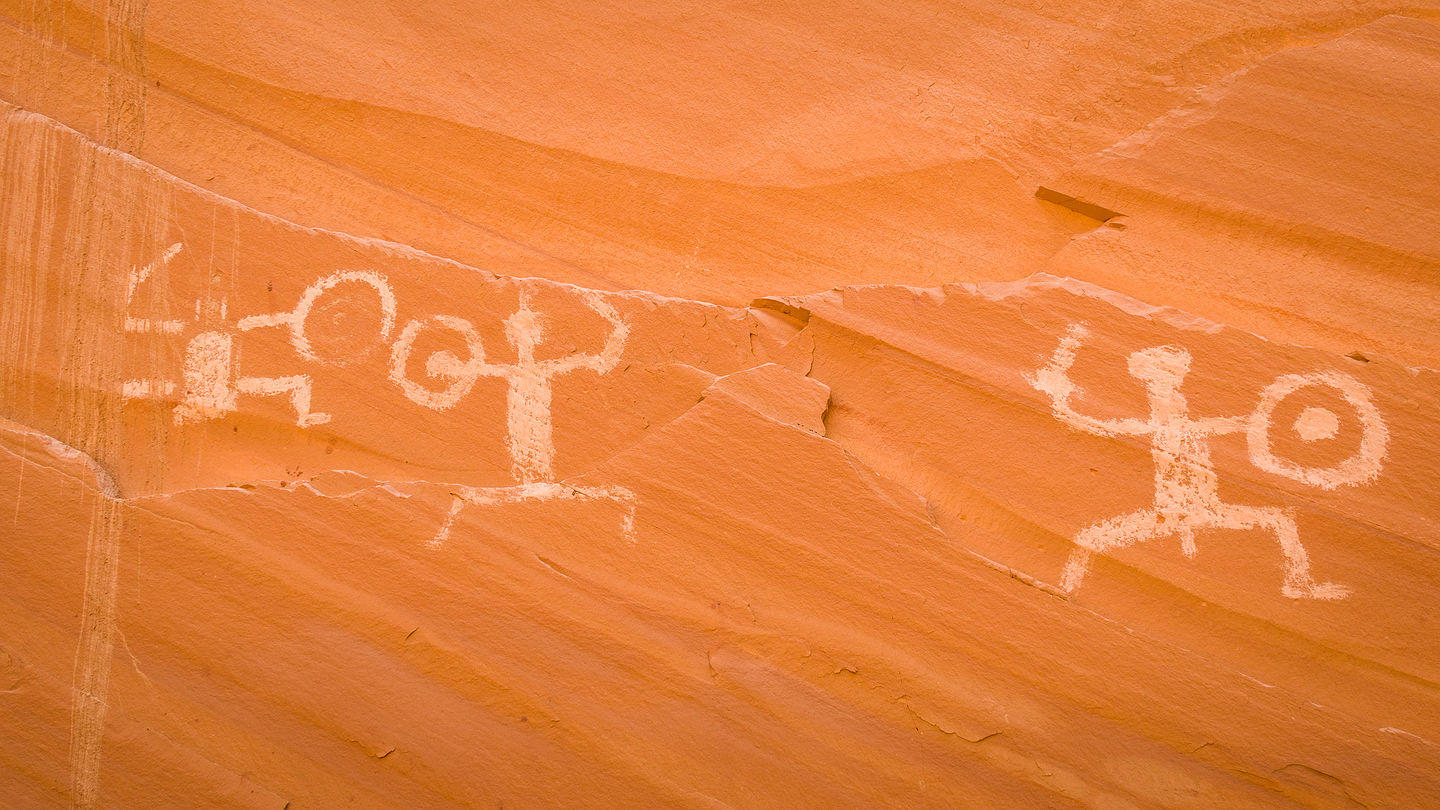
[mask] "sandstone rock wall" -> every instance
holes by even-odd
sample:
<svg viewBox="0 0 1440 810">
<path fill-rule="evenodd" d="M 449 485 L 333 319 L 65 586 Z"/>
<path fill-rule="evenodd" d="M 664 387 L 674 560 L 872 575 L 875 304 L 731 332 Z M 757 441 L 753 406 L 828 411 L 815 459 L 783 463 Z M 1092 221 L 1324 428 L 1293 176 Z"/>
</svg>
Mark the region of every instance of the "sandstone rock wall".
<svg viewBox="0 0 1440 810">
<path fill-rule="evenodd" d="M 1440 375 L 1435 358 L 1439 14 L 1433 9 L 1305 2 L 1279 10 L 1163 4 L 774 7 L 377 4 L 0 2 L 0 731 L 0 803 L 17 807 L 653 806 L 810 807 L 1425 807 L 1440 799 Z"/>
</svg>

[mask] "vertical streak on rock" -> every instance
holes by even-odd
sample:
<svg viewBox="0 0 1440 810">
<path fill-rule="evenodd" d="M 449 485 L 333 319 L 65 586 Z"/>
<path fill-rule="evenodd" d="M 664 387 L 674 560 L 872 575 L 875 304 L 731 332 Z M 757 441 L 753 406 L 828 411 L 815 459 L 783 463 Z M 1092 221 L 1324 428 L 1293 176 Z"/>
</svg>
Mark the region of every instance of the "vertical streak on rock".
<svg viewBox="0 0 1440 810">
<path fill-rule="evenodd" d="M 105 130 L 100 139 L 103 145 L 137 156 L 143 143 L 144 131 L 146 84 L 144 40 L 145 17 L 148 0 L 107 0 L 105 23 L 107 59 L 111 67 L 107 77 Z"/>
<path fill-rule="evenodd" d="M 58 403 L 62 440 L 103 463 L 113 458 L 119 427 L 118 399 L 119 369 L 114 360 L 119 348 L 114 332 L 121 316 L 119 302 L 129 255 L 125 209 L 139 211 L 140 182 L 121 170 L 120 160 L 112 154 L 81 150 L 85 156 L 73 185 L 76 204 L 67 228 L 63 263 L 59 269 L 61 289 L 69 300 L 54 325 L 59 336 L 59 377 L 65 397 Z M 118 491 L 101 492 L 96 497 L 87 542 L 85 585 L 75 666 L 70 750 L 72 795 L 77 807 L 96 807 L 100 762 L 116 616 L 117 584 L 122 517 Z"/>
<path fill-rule="evenodd" d="M 72 797 L 76 808 L 98 807 L 99 775 L 111 662 L 116 624 L 116 603 L 123 504 L 119 499 L 100 492 L 91 520 L 86 566 L 85 596 L 79 645 L 77 651 L 70 748 Z"/>
<path fill-rule="evenodd" d="M 68 428 L 67 442 L 103 463 L 111 458 L 120 428 L 117 396 L 119 373 L 114 325 L 119 323 L 119 294 L 126 269 L 133 263 L 136 230 L 149 231 L 151 207 L 144 198 L 144 173 L 125 170 L 122 156 L 83 149 L 86 156 L 74 187 L 78 207 L 67 231 L 64 289 L 77 291 L 72 300 L 75 310 L 59 321 L 70 334 L 61 336 L 60 378 L 71 397 L 60 422 Z M 75 664 L 70 749 L 72 799 L 78 808 L 98 807 L 101 758 L 117 612 L 119 555 L 123 524 L 123 505 L 117 492 L 99 493 L 89 529 L 81 626 Z M 145 0 L 107 0 L 105 22 L 107 57 L 106 114 L 100 140 L 105 146 L 134 156 L 143 144 L 145 95 L 144 34 Z"/>
<path fill-rule="evenodd" d="M 165 447 L 169 429 L 173 422 L 172 404 L 159 399 L 130 404 L 143 410 L 146 419 L 145 434 L 152 437 L 148 450 L 148 458 L 140 459 L 145 463 L 143 480 L 146 491 L 162 491 L 165 471 Z M 138 253 L 142 257 L 154 255 L 157 247 L 172 244 L 165 239 L 174 201 L 172 185 L 161 182 L 147 182 L 144 193 L 144 218 L 139 231 L 145 238 Z M 149 279 L 143 311 L 150 317 L 168 317 L 175 313 L 167 306 L 171 263 L 160 263 Z M 159 374 L 158 370 L 164 368 L 167 354 L 165 341 L 152 339 L 144 342 L 145 351 L 137 361 L 146 374 Z M 125 370 L 117 363 L 122 377 Z"/>
<path fill-rule="evenodd" d="M 115 179 L 115 173 L 104 171 L 111 162 L 88 150 L 77 150 L 82 157 L 71 189 L 73 204 L 64 233 L 64 251 L 58 274 L 60 311 L 53 323 L 58 339 L 58 377 L 61 382 L 56 417 L 62 440 L 102 462 L 108 458 L 106 435 L 108 411 L 97 349 L 107 317 L 103 273 L 107 256 L 119 252 L 105 249 L 118 240 L 106 239 L 107 212 L 115 205 L 103 198 L 113 190 L 105 188 L 105 179 Z M 118 506 L 106 493 L 96 493 L 86 546 L 86 569 L 80 629 L 73 676 L 70 756 L 72 797 L 77 807 L 97 806 L 100 754 L 108 696 L 109 674 L 115 622 L 115 569 L 118 564 L 119 533 Z"/>
<path fill-rule="evenodd" d="M 18 19 L 22 26 L 36 37 L 37 45 L 34 49 L 21 49 L 19 69 L 11 82 L 9 100 L 24 103 L 22 99 L 43 98 L 40 94 L 46 82 L 59 81 L 59 69 L 55 59 L 55 46 L 63 46 L 65 17 L 64 2 L 60 3 L 58 9 L 53 9 L 50 0 L 27 0 Z"/>
<path fill-rule="evenodd" d="M 0 221 L 5 224 L 0 236 L 0 272 L 4 285 L 0 300 L 0 390 L 0 400 L 15 410 L 7 415 L 26 423 L 34 423 L 34 375 L 26 372 L 39 361 L 39 326 L 46 316 L 45 306 L 48 299 L 46 268 L 50 266 L 57 207 L 55 160 L 61 140 L 52 128 L 34 125 L 29 114 L 9 111 L 0 124 L 0 175 L 4 178 L 0 204 Z"/>
</svg>

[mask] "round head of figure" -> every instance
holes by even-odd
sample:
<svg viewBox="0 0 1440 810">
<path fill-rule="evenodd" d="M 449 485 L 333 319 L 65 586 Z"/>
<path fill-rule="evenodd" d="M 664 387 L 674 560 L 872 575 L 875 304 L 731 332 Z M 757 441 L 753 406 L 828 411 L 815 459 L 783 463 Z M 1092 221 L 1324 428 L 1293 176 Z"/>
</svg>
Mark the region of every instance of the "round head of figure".
<svg viewBox="0 0 1440 810">
<path fill-rule="evenodd" d="M 533 347 L 539 344 L 544 332 L 542 317 L 527 307 L 523 307 L 505 320 L 505 330 L 506 336 L 510 343 L 517 348 L 523 344 Z"/>
<path fill-rule="evenodd" d="M 1129 356 L 1128 367 L 1130 374 L 1146 384 L 1147 389 L 1157 393 L 1170 393 L 1178 390 L 1184 377 L 1188 373 L 1191 357 L 1185 349 L 1169 346 L 1158 346 L 1134 352 Z"/>
</svg>

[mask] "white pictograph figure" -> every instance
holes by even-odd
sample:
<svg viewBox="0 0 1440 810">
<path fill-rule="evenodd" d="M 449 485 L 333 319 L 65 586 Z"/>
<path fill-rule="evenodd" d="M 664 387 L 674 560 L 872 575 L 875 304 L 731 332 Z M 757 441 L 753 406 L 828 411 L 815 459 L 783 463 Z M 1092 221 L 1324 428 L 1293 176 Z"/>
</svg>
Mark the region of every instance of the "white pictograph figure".
<svg viewBox="0 0 1440 810">
<path fill-rule="evenodd" d="M 311 412 L 312 378 L 306 374 L 266 377 L 241 375 L 236 368 L 235 334 L 265 327 L 288 328 L 291 345 L 306 360 L 342 367 L 360 361 L 389 339 L 396 320 L 396 299 L 386 277 L 373 271 L 341 271 L 329 274 L 306 287 L 293 311 L 241 318 L 235 325 L 201 330 L 187 341 L 184 353 L 179 402 L 172 412 L 176 424 L 219 418 L 236 410 L 238 396 L 288 396 L 300 428 L 328 423 L 330 415 Z M 306 324 L 319 300 L 341 285 L 369 287 L 379 302 L 380 320 L 377 337 L 342 356 L 323 356 L 312 345 Z M 183 250 L 182 243 L 173 244 L 152 264 L 132 270 L 127 280 L 125 319 L 121 328 L 127 333 L 181 335 L 188 323 L 179 319 L 159 320 L 137 317 L 131 312 L 136 289 Z M 122 383 L 123 399 L 163 399 L 177 394 L 176 383 L 162 379 L 134 379 Z M 196 301 L 194 323 L 205 324 L 229 319 L 225 300 Z"/>
<path fill-rule="evenodd" d="M 288 329 L 291 344 L 300 355 L 311 361 L 338 366 L 348 366 L 365 359 L 380 345 L 388 340 L 396 321 L 397 300 L 385 276 L 376 272 L 347 270 L 332 273 L 316 281 L 304 290 L 295 308 L 289 312 L 249 316 L 241 319 L 237 325 L 240 332 L 265 327 L 283 327 Z M 370 286 L 380 305 L 381 320 L 377 336 L 369 343 L 340 357 L 323 357 L 312 347 L 306 325 L 316 305 L 322 297 L 337 287 L 345 284 Z"/>
<path fill-rule="evenodd" d="M 139 286 L 149 280 L 156 270 L 166 267 L 183 249 L 183 243 L 176 242 L 170 246 L 155 261 L 141 267 L 132 268 L 127 277 L 125 308 L 122 331 L 133 334 L 178 334 L 183 331 L 185 324 L 184 320 L 138 317 L 133 314 L 134 299 Z M 159 398 L 174 394 L 175 385 L 172 381 L 161 379 L 129 379 L 122 383 L 122 399 Z"/>
<path fill-rule="evenodd" d="M 621 504 L 624 509 L 622 517 L 622 536 L 631 544 L 637 543 L 635 535 L 636 498 L 633 492 L 621 486 L 578 486 L 556 482 L 538 482 L 508 487 L 487 488 L 477 487 L 463 487 L 454 493 L 451 507 L 439 531 L 429 542 L 430 547 L 440 547 L 448 538 L 455 520 L 467 505 L 492 506 L 514 503 L 562 500 L 591 501 L 607 501 Z"/>
<path fill-rule="evenodd" d="M 617 365 L 631 329 L 601 292 L 577 290 L 582 302 L 610 326 L 599 352 L 542 359 L 537 356 L 546 339 L 545 318 L 533 309 L 533 289 L 522 285 L 517 311 L 505 320 L 504 331 L 517 356 L 513 364 L 486 363 L 481 337 L 471 322 L 453 315 L 435 315 L 409 321 L 390 346 L 388 377 L 410 401 L 443 412 L 460 404 L 481 376 L 506 380 L 506 442 L 516 486 L 493 488 L 462 487 L 455 495 L 449 514 L 433 542 L 442 544 L 464 506 L 557 500 L 612 501 L 624 506 L 623 532 L 634 543 L 635 495 L 620 486 L 577 486 L 555 481 L 552 399 L 554 377 L 577 371 L 610 372 Z M 185 343 L 180 384 L 161 378 L 125 380 L 121 392 L 123 399 L 179 399 L 172 412 L 176 424 L 220 418 L 237 410 L 239 396 L 288 396 L 300 428 L 329 423 L 331 415 L 311 411 L 313 380 L 308 374 L 253 376 L 240 374 L 236 335 L 266 328 L 284 329 L 294 351 L 305 361 L 341 367 L 359 363 L 389 341 L 397 320 L 397 299 L 385 275 L 371 271 L 344 270 L 328 274 L 308 286 L 290 311 L 246 316 L 231 324 L 225 300 L 196 301 L 193 322 L 200 329 Z M 157 320 L 136 316 L 132 310 L 137 288 L 184 249 L 176 242 L 151 264 L 133 269 L 128 276 L 123 332 L 183 336 L 193 320 Z M 428 331 L 448 332 L 460 338 L 464 359 L 450 349 L 433 350 L 423 363 L 427 385 L 408 376 L 417 340 Z M 379 323 L 367 342 L 347 339 L 356 330 L 340 321 L 351 313 L 356 289 L 362 301 L 372 295 L 378 304 Z M 332 339 L 317 346 L 313 337 L 325 322 Z M 336 334 L 348 337 L 337 344 Z"/>
<path fill-rule="evenodd" d="M 1285 560 L 1283 595 L 1292 598 L 1340 599 L 1349 593 L 1342 585 L 1315 582 L 1293 516 L 1286 509 L 1221 503 L 1217 476 L 1207 444 L 1211 437 L 1245 432 L 1252 462 L 1262 469 L 1327 489 L 1367 481 L 1378 475 L 1388 442 L 1388 434 L 1366 388 L 1350 376 L 1331 372 L 1282 376 L 1266 388 L 1255 411 L 1248 417 L 1191 418 L 1181 387 L 1192 357 L 1182 348 L 1166 346 L 1148 348 L 1129 355 L 1128 372 L 1145 386 L 1151 411 L 1149 418 L 1099 419 L 1076 412 L 1070 401 L 1079 391 L 1068 375 L 1081 340 L 1089 334 L 1083 324 L 1072 325 L 1049 362 L 1027 381 L 1051 398 L 1054 415 L 1074 427 L 1104 436 L 1150 436 L 1156 490 L 1154 507 L 1111 518 L 1085 528 L 1073 539 L 1076 545 L 1064 568 L 1060 587 L 1067 592 L 1077 589 L 1087 572 L 1092 555 L 1147 540 L 1178 535 L 1187 558 L 1196 555 L 1195 533 L 1204 529 L 1260 529 L 1275 534 Z M 1289 395 L 1312 384 L 1335 388 L 1356 411 L 1364 430 L 1359 450 L 1349 459 L 1331 468 L 1307 468 L 1276 457 L 1270 447 L 1271 422 L 1276 405 Z M 1324 408 L 1306 408 L 1293 426 L 1297 437 L 1308 442 L 1333 437 L 1338 431 L 1339 417 Z"/>
<path fill-rule="evenodd" d="M 481 376 L 503 378 L 507 383 L 507 445 L 517 486 L 498 488 L 465 487 L 455 494 L 450 513 L 431 544 L 443 544 L 457 516 L 467 504 L 490 505 L 539 500 L 610 500 L 626 506 L 623 528 L 626 539 L 634 543 L 635 496 L 623 487 L 574 486 L 554 481 L 553 463 L 555 452 L 551 414 L 553 378 L 582 369 L 605 374 L 617 365 L 629 333 L 629 326 L 598 291 L 580 291 L 584 304 L 611 325 L 599 354 L 574 355 L 542 360 L 535 356 L 545 337 L 544 317 L 532 309 L 532 292 L 522 287 L 518 310 L 505 321 L 505 336 L 516 352 L 515 364 L 499 365 L 486 363 L 479 335 L 468 320 L 442 315 L 408 323 L 392 348 L 390 377 L 412 401 L 436 410 L 447 410 L 459 402 Z M 407 374 L 416 338 L 427 328 L 442 328 L 458 334 L 464 340 L 469 357 L 463 360 L 447 349 L 433 353 L 425 362 L 426 375 L 446 385 L 437 391 L 412 381 Z"/>
<path fill-rule="evenodd" d="M 250 316 L 240 319 L 235 327 L 240 333 L 267 327 L 288 328 L 291 345 L 307 360 L 335 365 L 348 365 L 365 357 L 388 338 L 395 321 L 396 300 L 388 281 L 383 275 L 372 271 L 340 271 L 328 275 L 311 284 L 302 294 L 295 308 L 289 312 Z M 310 412 L 313 378 L 305 374 L 268 377 L 239 375 L 235 367 L 234 332 L 227 330 L 210 330 L 198 334 L 187 343 L 184 361 L 184 396 L 174 413 L 176 423 L 217 418 L 236 410 L 238 396 L 288 396 L 299 427 L 309 427 L 329 422 L 330 414 Z M 370 286 L 380 303 L 381 321 L 377 338 L 345 358 L 322 357 L 312 348 L 305 325 L 318 300 L 341 284 Z"/>
<path fill-rule="evenodd" d="M 241 332 L 268 327 L 287 328 L 293 349 L 306 359 L 331 365 L 346 366 L 363 359 L 388 338 L 394 326 L 397 306 L 393 291 L 384 275 L 371 271 L 338 271 L 316 281 L 306 288 L 293 311 L 244 317 L 236 325 Z M 320 298 L 341 284 L 370 286 L 377 297 L 381 310 L 381 320 L 377 337 L 360 350 L 338 358 L 321 357 L 313 348 L 306 331 L 306 323 Z M 261 396 L 289 395 L 292 407 L 296 413 L 298 426 L 307 427 L 327 423 L 331 417 L 325 413 L 311 413 L 310 408 L 313 380 L 309 375 L 301 374 L 278 377 L 233 376 L 227 357 L 224 365 L 208 365 L 203 370 L 203 381 L 208 385 L 225 385 L 233 378 L 233 390 L 213 393 L 225 396 L 229 411 L 234 409 L 234 393 Z M 190 378 L 187 351 L 187 391 Z M 216 376 L 225 383 L 213 382 Z"/>
</svg>

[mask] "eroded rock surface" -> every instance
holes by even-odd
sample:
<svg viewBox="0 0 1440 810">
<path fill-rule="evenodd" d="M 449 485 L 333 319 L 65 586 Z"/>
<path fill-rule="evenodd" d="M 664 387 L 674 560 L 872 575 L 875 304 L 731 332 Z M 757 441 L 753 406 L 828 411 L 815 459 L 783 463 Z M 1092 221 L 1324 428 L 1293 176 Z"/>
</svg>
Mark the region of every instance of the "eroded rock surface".
<svg viewBox="0 0 1440 810">
<path fill-rule="evenodd" d="M 842 806 L 1421 807 L 1440 801 L 1440 373 L 1434 372 L 1434 266 L 1435 13 L 1305 4 L 1268 17 L 1237 9 L 1045 10 L 995 2 L 948 10 L 869 6 L 839 14 L 768 9 L 488 9 L 189 4 L 0 3 L 8 94 L 0 105 L 0 600 L 0 794 L 14 807 Z"/>
</svg>

